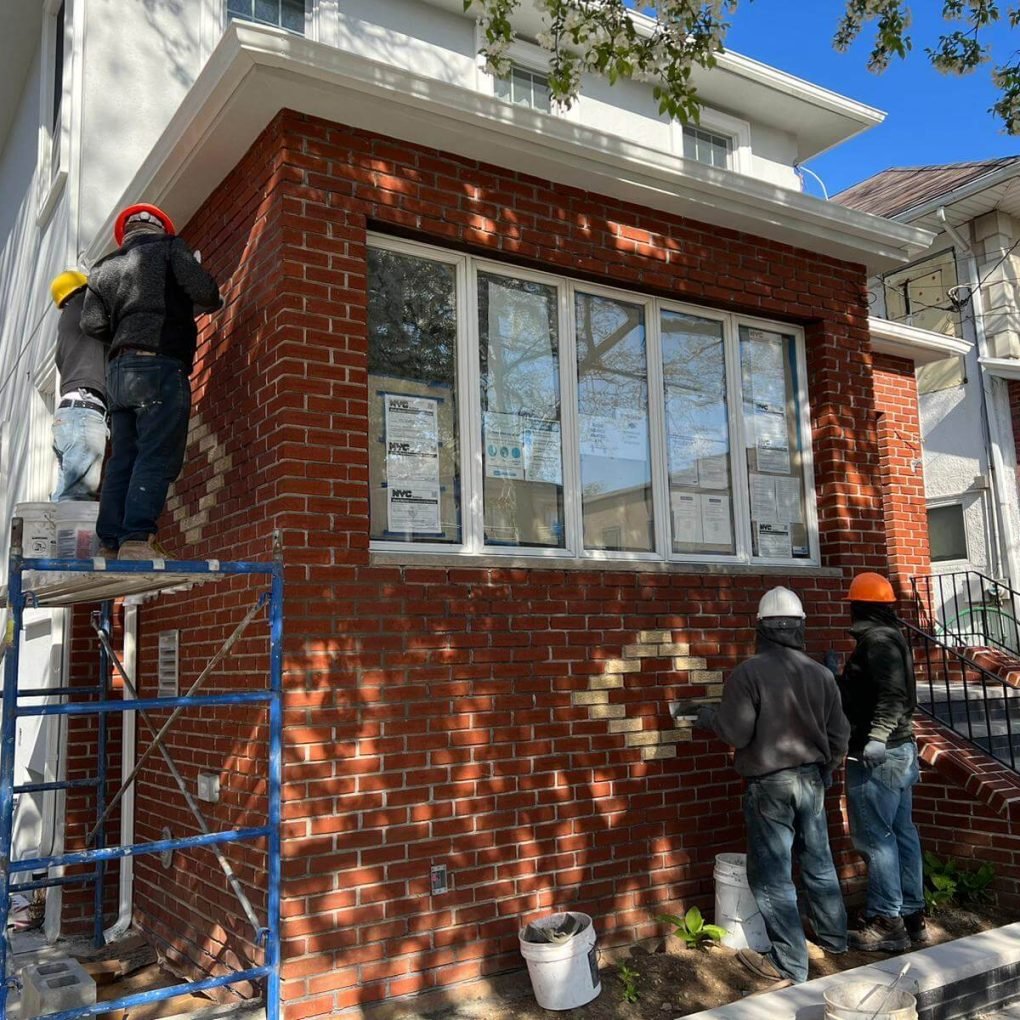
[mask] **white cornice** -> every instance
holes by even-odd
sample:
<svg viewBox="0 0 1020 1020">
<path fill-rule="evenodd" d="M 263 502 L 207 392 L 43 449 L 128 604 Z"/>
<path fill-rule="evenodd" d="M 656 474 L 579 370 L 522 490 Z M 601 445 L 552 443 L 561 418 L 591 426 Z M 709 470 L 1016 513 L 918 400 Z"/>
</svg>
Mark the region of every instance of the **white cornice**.
<svg viewBox="0 0 1020 1020">
<path fill-rule="evenodd" d="M 869 321 L 872 349 L 876 352 L 908 359 L 919 365 L 942 360 L 948 357 L 965 355 L 972 348 L 970 343 L 947 335 L 885 319 L 872 317 Z"/>
<path fill-rule="evenodd" d="M 176 220 L 186 222 L 279 110 L 286 108 L 428 146 L 713 225 L 738 230 L 866 266 L 872 273 L 903 264 L 929 247 L 933 233 L 858 212 L 740 174 L 708 167 L 549 115 L 504 103 L 492 97 L 270 28 L 233 22 L 125 193 L 122 200 L 163 202 Z M 87 253 L 93 259 L 106 249 L 115 208 Z"/>
<path fill-rule="evenodd" d="M 1007 380 L 1020 380 L 1020 359 L 1004 358 L 980 358 L 979 363 L 987 374 Z"/>
</svg>

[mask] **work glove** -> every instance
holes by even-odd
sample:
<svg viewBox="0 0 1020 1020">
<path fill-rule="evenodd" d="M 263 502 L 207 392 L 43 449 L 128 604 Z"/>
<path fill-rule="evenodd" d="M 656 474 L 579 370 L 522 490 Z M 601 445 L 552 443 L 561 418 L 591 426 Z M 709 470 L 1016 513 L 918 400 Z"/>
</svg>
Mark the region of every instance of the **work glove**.
<svg viewBox="0 0 1020 1020">
<path fill-rule="evenodd" d="M 823 789 L 827 790 L 831 788 L 833 784 L 833 771 L 830 769 L 823 769 L 821 775 Z"/>
<path fill-rule="evenodd" d="M 872 739 L 865 745 L 862 755 L 862 761 L 865 766 L 872 768 L 879 766 L 886 760 L 887 749 L 884 741 Z"/>
<path fill-rule="evenodd" d="M 695 729 L 711 731 L 715 732 L 715 716 L 716 712 L 714 707 L 707 705 L 703 705 L 698 710 L 697 716 L 694 725 Z"/>
</svg>

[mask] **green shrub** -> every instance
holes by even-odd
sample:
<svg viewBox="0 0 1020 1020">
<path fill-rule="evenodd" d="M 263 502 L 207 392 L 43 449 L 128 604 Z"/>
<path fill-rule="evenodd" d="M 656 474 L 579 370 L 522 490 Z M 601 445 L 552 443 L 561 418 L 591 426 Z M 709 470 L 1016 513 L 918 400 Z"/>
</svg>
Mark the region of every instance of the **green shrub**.
<svg viewBox="0 0 1020 1020">
<path fill-rule="evenodd" d="M 640 973 L 624 962 L 618 965 L 617 970 L 617 975 L 623 985 L 623 996 L 626 1002 L 630 1003 L 634 1003 L 638 1001 L 640 997 L 637 987 L 637 982 L 640 977 Z"/>
</svg>

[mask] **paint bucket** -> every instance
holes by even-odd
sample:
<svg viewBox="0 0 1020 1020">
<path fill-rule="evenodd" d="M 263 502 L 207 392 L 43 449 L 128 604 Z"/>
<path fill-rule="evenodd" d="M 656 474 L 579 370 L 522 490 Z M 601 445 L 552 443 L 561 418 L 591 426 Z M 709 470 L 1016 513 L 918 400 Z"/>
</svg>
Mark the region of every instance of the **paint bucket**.
<svg viewBox="0 0 1020 1020">
<path fill-rule="evenodd" d="M 571 911 L 571 916 L 579 922 L 579 931 L 564 942 L 537 942 L 525 940 L 525 928 L 519 932 L 520 952 L 526 960 L 534 994 L 538 1005 L 548 1010 L 566 1010 L 585 1005 L 598 997 L 601 991 L 596 948 L 596 935 L 590 915 Z M 531 922 L 534 928 L 559 928 L 568 915 L 559 912 Z"/>
<path fill-rule="evenodd" d="M 50 502 L 25 502 L 16 504 L 13 514 L 23 520 L 23 555 L 28 558 L 49 558 L 54 555 L 55 535 L 55 510 L 57 505 Z"/>
<path fill-rule="evenodd" d="M 892 988 L 890 984 L 880 984 L 872 980 L 866 981 L 856 980 L 836 985 L 824 993 L 825 1007 L 825 1020 L 870 1020 L 874 1016 L 875 1020 L 917 1020 L 916 998 L 912 993 Z"/>
<path fill-rule="evenodd" d="M 98 541 L 95 530 L 99 507 L 98 501 L 77 501 L 72 500 L 55 503 L 56 554 L 58 558 L 77 559 L 88 559 L 94 557 L 98 550 Z"/>
<path fill-rule="evenodd" d="M 714 872 L 715 888 L 715 908 L 714 923 L 726 930 L 728 934 L 721 939 L 723 945 L 733 949 L 749 948 L 761 952 L 767 951 L 771 946 L 763 918 L 747 881 L 745 854 L 725 853 L 716 856 Z"/>
</svg>

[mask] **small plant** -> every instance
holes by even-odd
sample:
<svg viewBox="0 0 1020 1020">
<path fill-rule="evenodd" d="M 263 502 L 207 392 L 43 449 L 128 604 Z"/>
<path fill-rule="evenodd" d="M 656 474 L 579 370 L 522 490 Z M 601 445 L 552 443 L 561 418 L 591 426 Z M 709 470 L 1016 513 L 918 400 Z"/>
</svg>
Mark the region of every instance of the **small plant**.
<svg viewBox="0 0 1020 1020">
<path fill-rule="evenodd" d="M 700 911 L 697 907 L 691 907 L 683 918 L 675 915 L 660 915 L 659 920 L 674 927 L 674 934 L 683 940 L 689 948 L 699 949 L 717 942 L 728 934 L 727 930 L 714 924 L 706 924 Z"/>
<path fill-rule="evenodd" d="M 956 902 L 963 904 L 974 904 L 991 898 L 989 887 L 995 876 L 994 866 L 986 862 L 974 870 L 965 870 L 952 858 L 942 859 L 927 851 L 924 855 L 924 870 L 926 883 L 925 900 L 929 913 L 933 913 L 940 908 Z"/>
<path fill-rule="evenodd" d="M 640 999 L 640 994 L 637 990 L 637 982 L 640 977 L 640 973 L 631 967 L 625 962 L 618 964 L 617 971 L 617 975 L 623 985 L 623 996 L 625 1001 L 629 1003 L 635 1003 Z"/>
</svg>

